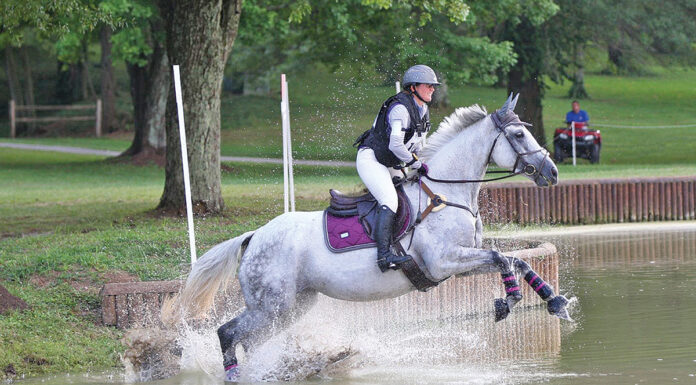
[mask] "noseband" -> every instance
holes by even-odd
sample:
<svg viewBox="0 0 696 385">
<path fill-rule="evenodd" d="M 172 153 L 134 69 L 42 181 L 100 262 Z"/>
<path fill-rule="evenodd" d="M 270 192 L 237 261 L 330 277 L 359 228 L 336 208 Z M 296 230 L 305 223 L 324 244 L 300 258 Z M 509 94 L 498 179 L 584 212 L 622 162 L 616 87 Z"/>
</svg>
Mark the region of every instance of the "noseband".
<svg viewBox="0 0 696 385">
<path fill-rule="evenodd" d="M 515 171 L 522 160 L 524 163 L 524 157 L 535 154 L 540 152 L 544 152 L 544 158 L 541 165 L 542 170 L 549 156 L 549 152 L 545 148 L 541 147 L 538 150 L 526 152 L 519 151 L 506 129 L 509 125 L 520 125 L 531 128 L 532 124 L 521 121 L 518 116 L 511 111 L 508 111 L 503 120 L 497 112 L 490 115 L 491 119 L 494 123 L 496 128 L 499 132 L 492 145 L 488 155 L 487 164 L 490 164 L 493 151 L 497 142 L 501 135 L 504 136 L 517 156 L 516 160 L 510 172 L 513 175 L 524 174 L 531 177 L 540 175 L 540 171 L 537 167 L 530 163 L 526 163 L 520 172 L 515 172 Z M 489 173 L 505 172 L 509 172 L 507 171 L 492 171 Z"/>
</svg>

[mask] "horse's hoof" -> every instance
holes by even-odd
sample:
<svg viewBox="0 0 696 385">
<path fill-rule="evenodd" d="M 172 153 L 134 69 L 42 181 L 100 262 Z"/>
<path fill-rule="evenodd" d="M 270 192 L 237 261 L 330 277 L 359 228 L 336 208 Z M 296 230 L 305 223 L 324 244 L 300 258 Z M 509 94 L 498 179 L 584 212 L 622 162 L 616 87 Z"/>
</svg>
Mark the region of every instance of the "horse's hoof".
<svg viewBox="0 0 696 385">
<path fill-rule="evenodd" d="M 567 321 L 572 321 L 572 319 L 569 315 L 568 310 L 567 312 L 566 306 L 569 302 L 567 298 L 562 295 L 558 295 L 549 300 L 547 304 L 547 309 L 549 313 Z"/>
<path fill-rule="evenodd" d="M 237 365 L 232 365 L 225 368 L 225 379 L 223 379 L 227 382 L 237 382 L 239 381 L 240 373 Z"/>
<path fill-rule="evenodd" d="M 523 296 L 520 294 L 516 294 L 518 295 L 507 295 L 506 298 L 506 302 L 508 306 L 509 309 L 512 309 L 518 302 L 522 300 Z"/>
<path fill-rule="evenodd" d="M 494 300 L 495 315 L 495 322 L 498 322 L 504 319 L 509 315 L 510 311 L 510 309 L 506 300 L 501 298 L 498 298 Z"/>
</svg>

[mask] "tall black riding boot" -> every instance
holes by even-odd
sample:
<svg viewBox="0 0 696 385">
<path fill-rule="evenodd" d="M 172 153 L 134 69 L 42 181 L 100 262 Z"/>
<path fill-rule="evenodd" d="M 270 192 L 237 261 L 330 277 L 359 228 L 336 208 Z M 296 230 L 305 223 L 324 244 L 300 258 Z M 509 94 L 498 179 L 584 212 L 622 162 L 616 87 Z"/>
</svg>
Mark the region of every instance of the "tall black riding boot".
<svg viewBox="0 0 696 385">
<path fill-rule="evenodd" d="M 378 208 L 378 214 L 373 234 L 377 247 L 377 263 L 382 272 L 384 272 L 390 268 L 397 270 L 401 264 L 409 260 L 410 256 L 398 256 L 393 254 L 391 250 L 391 244 L 393 228 L 394 224 L 395 214 L 388 206 L 384 205 Z"/>
</svg>

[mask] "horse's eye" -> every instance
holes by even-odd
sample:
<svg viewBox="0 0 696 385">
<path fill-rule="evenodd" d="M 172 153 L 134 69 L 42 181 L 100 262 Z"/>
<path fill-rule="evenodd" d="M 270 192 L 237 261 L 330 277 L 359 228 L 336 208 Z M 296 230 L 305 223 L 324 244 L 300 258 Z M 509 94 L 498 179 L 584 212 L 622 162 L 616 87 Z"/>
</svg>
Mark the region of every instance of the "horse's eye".
<svg viewBox="0 0 696 385">
<path fill-rule="evenodd" d="M 515 137 L 519 138 L 523 138 L 524 136 L 524 132 L 522 131 L 518 131 L 520 132 L 515 133 Z"/>
</svg>

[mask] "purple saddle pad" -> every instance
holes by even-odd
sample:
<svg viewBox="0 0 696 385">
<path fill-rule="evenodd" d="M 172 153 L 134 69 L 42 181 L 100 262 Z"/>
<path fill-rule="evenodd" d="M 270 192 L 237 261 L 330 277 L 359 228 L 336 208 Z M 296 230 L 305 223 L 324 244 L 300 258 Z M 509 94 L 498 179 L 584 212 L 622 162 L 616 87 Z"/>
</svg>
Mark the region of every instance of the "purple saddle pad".
<svg viewBox="0 0 696 385">
<path fill-rule="evenodd" d="M 333 252 L 338 253 L 364 248 L 377 246 L 374 241 L 366 232 L 359 219 L 358 215 L 346 217 L 341 217 L 333 215 L 325 210 L 324 213 L 324 234 L 327 247 Z M 398 239 L 403 236 L 410 224 L 410 210 L 406 210 L 405 215 L 406 217 L 401 228 L 399 230 L 398 235 L 394 238 Z"/>
</svg>

